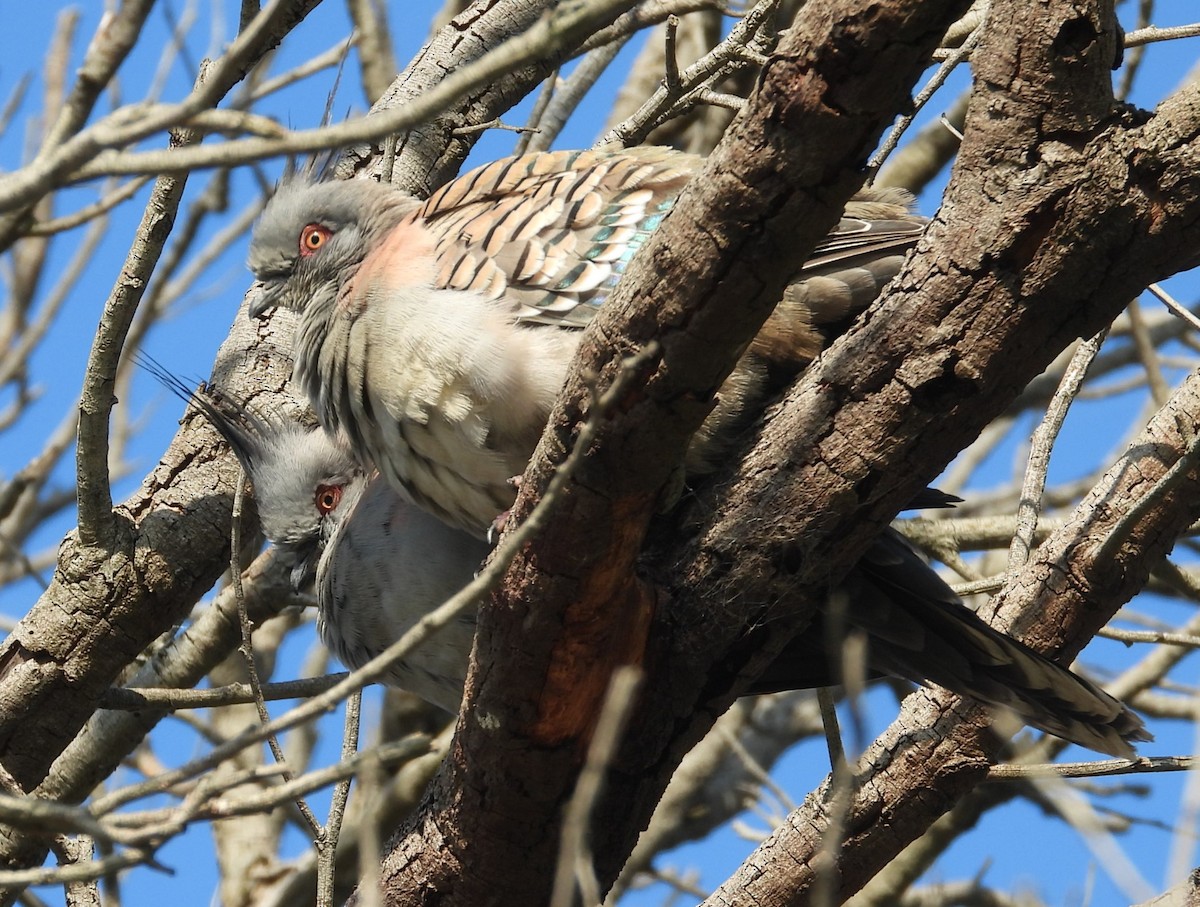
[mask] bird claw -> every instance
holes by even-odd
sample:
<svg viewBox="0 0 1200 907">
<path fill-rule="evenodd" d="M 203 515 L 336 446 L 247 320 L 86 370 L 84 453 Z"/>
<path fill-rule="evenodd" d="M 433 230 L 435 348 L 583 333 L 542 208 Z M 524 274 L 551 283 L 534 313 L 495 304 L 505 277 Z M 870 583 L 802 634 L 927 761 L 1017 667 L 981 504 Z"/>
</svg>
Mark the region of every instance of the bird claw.
<svg viewBox="0 0 1200 907">
<path fill-rule="evenodd" d="M 494 547 L 497 543 L 506 525 L 511 513 L 511 509 L 506 509 L 496 517 L 488 528 L 486 534 L 486 539 L 488 543 Z M 519 491 L 522 483 L 522 475 L 516 475 L 507 479 L 507 483 L 516 490 Z"/>
<path fill-rule="evenodd" d="M 507 523 L 512 510 L 505 510 L 496 516 L 488 528 L 486 534 L 486 541 L 490 546 L 495 547 Z"/>
</svg>

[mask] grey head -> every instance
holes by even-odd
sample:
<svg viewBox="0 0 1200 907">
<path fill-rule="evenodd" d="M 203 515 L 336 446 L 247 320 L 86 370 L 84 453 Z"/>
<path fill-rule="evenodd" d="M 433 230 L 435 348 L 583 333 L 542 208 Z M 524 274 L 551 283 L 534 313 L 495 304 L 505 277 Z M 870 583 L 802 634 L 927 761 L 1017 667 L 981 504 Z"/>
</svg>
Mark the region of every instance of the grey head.
<svg viewBox="0 0 1200 907">
<path fill-rule="evenodd" d="M 275 306 L 302 312 L 312 303 L 332 305 L 342 282 L 353 274 L 368 253 L 399 221 L 419 207 L 419 202 L 392 186 L 364 179 L 316 182 L 298 175 L 284 179 L 265 208 L 253 232 L 247 264 L 264 289 L 250 309 L 252 319 Z"/>
<path fill-rule="evenodd" d="M 172 392 L 199 408 L 230 445 L 252 483 L 263 532 L 273 544 L 294 557 L 292 584 L 298 589 L 312 581 L 322 549 L 342 521 L 352 511 L 367 482 L 366 475 L 343 446 L 323 430 L 304 426 L 287 418 L 265 418 L 251 411 L 247 406 L 204 384 L 195 390 L 151 358 L 142 355 L 138 361 Z"/>
</svg>

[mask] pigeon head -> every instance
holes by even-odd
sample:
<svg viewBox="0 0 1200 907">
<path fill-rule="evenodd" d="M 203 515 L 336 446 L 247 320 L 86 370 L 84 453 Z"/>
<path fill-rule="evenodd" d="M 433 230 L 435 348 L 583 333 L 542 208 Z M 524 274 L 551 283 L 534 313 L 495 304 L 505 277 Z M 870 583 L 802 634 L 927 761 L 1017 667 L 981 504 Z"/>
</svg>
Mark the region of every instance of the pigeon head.
<svg viewBox="0 0 1200 907">
<path fill-rule="evenodd" d="M 250 308 L 250 317 L 257 317 L 275 306 L 301 312 L 312 305 L 332 306 L 342 283 L 352 275 L 372 248 L 404 217 L 417 209 L 419 202 L 389 185 L 363 179 L 316 182 L 300 177 L 286 178 L 266 206 L 253 233 L 248 258 L 248 265 L 263 289 Z"/>
</svg>

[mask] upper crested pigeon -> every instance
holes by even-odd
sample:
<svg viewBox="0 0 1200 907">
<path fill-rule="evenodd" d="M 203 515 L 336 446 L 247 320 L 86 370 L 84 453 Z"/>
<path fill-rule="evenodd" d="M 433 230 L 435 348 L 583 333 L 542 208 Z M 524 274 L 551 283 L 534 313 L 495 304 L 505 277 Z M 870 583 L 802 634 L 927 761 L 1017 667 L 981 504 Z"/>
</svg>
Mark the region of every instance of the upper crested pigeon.
<svg viewBox="0 0 1200 907">
<path fill-rule="evenodd" d="M 326 182 L 284 181 L 265 209 L 252 237 L 248 264 L 263 286 L 251 316 L 278 305 L 302 313 L 295 346 L 295 377 L 327 430 L 344 432 L 358 458 L 376 467 L 404 495 L 454 525 L 479 534 L 513 502 L 512 477 L 523 473 L 564 379 L 580 333 L 614 286 L 634 253 L 665 216 L 702 159 L 663 148 L 642 147 L 618 152 L 553 152 L 504 159 L 467 173 L 421 202 L 387 185 L 364 180 Z M 717 406 L 693 441 L 685 467 L 698 473 L 719 455 L 733 425 L 762 398 L 768 370 L 798 372 L 822 347 L 818 326 L 840 322 L 869 303 L 898 268 L 923 227 L 904 192 L 869 190 L 852 199 L 840 224 L 807 260 L 796 262 L 795 277 L 777 308 L 717 393 Z"/>
</svg>

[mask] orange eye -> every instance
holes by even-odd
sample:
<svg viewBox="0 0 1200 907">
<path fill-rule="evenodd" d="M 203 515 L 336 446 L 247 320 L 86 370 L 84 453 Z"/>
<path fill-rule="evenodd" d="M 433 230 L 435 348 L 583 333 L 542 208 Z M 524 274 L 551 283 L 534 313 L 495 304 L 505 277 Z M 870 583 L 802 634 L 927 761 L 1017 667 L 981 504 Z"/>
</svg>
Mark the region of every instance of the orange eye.
<svg viewBox="0 0 1200 907">
<path fill-rule="evenodd" d="M 343 489 L 341 485 L 319 485 L 316 490 L 314 501 L 316 507 L 321 516 L 327 515 L 335 509 L 341 501 Z"/>
<path fill-rule="evenodd" d="M 320 224 L 310 223 L 304 227 L 300 235 L 299 250 L 302 256 L 311 255 L 320 249 L 332 235 L 332 231 Z"/>
</svg>

